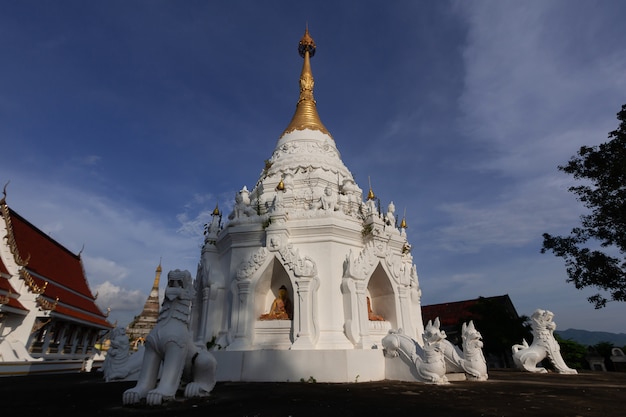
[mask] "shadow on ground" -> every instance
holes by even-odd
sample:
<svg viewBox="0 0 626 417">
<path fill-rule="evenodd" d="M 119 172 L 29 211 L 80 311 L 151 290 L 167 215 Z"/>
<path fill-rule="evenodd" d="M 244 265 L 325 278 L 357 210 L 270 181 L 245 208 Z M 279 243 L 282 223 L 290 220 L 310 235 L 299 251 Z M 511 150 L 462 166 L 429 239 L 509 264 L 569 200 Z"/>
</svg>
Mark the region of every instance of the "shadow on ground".
<svg viewBox="0 0 626 417">
<path fill-rule="evenodd" d="M 0 395 L 4 411 L 16 411 L 29 416 L 81 416 L 92 415 L 115 416 L 236 416 L 279 417 L 283 416 L 304 417 L 392 415 L 435 416 L 439 417 L 458 416 L 466 417 L 491 416 L 561 416 L 606 417 L 626 415 L 626 373 L 610 373 L 588 372 L 577 375 L 543 374 L 539 375 L 510 370 L 491 370 L 487 382 L 459 381 L 440 386 L 426 384 L 390 381 L 333 384 L 296 382 L 288 383 L 247 383 L 219 382 L 209 398 L 192 400 L 177 399 L 161 407 L 122 407 L 122 392 L 134 386 L 134 382 L 105 383 L 100 373 L 10 377 L 0 378 Z"/>
</svg>

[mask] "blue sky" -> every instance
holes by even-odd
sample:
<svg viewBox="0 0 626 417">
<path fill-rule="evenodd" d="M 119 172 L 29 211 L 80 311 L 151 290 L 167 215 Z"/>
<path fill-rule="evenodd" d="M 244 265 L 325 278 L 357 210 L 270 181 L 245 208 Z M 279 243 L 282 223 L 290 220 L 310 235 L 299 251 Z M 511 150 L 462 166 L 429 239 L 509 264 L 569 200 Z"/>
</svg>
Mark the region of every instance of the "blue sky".
<svg viewBox="0 0 626 417">
<path fill-rule="evenodd" d="M 0 182 L 8 182 L 8 205 L 77 254 L 81 250 L 89 281 L 102 307 L 112 307 L 111 319 L 125 325 L 143 306 L 161 257 L 164 271 L 179 268 L 196 272 L 203 228 L 217 202 L 227 215 L 237 189 L 253 187 L 278 138 L 292 117 L 298 95 L 298 79 L 302 62 L 296 47 L 307 23 L 318 48 L 312 62 L 318 111 L 360 187 L 367 190 L 369 178 L 384 207 L 392 200 L 399 214 L 405 212 L 425 305 L 508 293 L 520 314 L 530 315 L 537 307 L 553 310 L 558 327 L 625 332 L 626 304 L 613 303 L 598 311 L 585 300 L 594 290 L 577 290 L 567 282 L 562 259 L 540 252 L 543 232 L 567 234 L 585 210 L 567 190 L 573 180 L 557 170 L 582 146 L 606 142 L 608 132 L 617 128 L 616 114 L 626 101 L 625 3 L 620 1 L 423 1 L 304 1 L 69 1 L 0 1 L 0 144 L 2 151 Z"/>
</svg>

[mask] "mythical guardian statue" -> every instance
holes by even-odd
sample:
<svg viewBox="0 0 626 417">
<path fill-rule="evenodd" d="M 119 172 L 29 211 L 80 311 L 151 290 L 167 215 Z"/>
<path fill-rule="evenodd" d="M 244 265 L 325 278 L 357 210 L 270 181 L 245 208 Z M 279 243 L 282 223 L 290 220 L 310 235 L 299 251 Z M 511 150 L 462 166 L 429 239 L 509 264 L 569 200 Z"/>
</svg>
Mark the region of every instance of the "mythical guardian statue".
<svg viewBox="0 0 626 417">
<path fill-rule="evenodd" d="M 483 345 L 481 332 L 477 331 L 472 320 L 467 323 L 463 323 L 461 332 L 463 347 L 462 351 L 457 347 L 447 340 L 442 341 L 444 355 L 448 372 L 464 372 L 469 379 L 484 381 L 488 379 L 487 366 L 482 350 Z"/>
<path fill-rule="evenodd" d="M 556 325 L 553 320 L 553 313 L 547 310 L 538 309 L 531 315 L 531 321 L 533 341 L 530 347 L 524 339 L 522 345 L 517 344 L 512 347 L 513 358 L 514 362 L 519 369 L 535 373 L 547 373 L 546 369 L 542 367 L 537 367 L 537 364 L 547 357 L 548 357 L 558 372 L 564 374 L 577 374 L 577 371 L 568 367 L 561 356 L 559 343 L 555 340 L 553 333 L 556 328 Z"/>
<path fill-rule="evenodd" d="M 142 366 L 136 386 L 124 392 L 123 401 L 124 405 L 136 404 L 145 399 L 147 405 L 159 405 L 163 402 L 173 399 L 181 383 L 186 383 L 184 390 L 184 397 L 195 397 L 208 396 L 215 385 L 216 360 L 206 347 L 194 345 L 190 331 L 189 333 L 190 309 L 194 293 L 191 275 L 188 271 L 173 270 L 168 273 L 168 281 L 164 299 L 157 323 L 148 336 L 146 342 Z"/>
<path fill-rule="evenodd" d="M 107 351 L 103 366 L 103 374 L 105 381 L 136 379 L 141 367 L 143 357 L 142 346 L 138 352 L 131 354 L 129 340 L 124 327 L 116 327 L 111 331 L 110 342 L 110 346 Z"/>
<path fill-rule="evenodd" d="M 445 333 L 439 329 L 440 324 L 438 318 L 433 322 L 429 321 L 426 326 L 423 335 L 423 348 L 414 340 L 402 332 L 402 329 L 392 330 L 383 338 L 382 343 L 385 350 L 385 355 L 389 357 L 398 357 L 400 356 L 414 367 L 412 370 L 422 381 L 437 384 L 447 384 L 448 382 L 446 375 L 446 364 L 443 353 L 442 344 L 446 337 Z"/>
</svg>

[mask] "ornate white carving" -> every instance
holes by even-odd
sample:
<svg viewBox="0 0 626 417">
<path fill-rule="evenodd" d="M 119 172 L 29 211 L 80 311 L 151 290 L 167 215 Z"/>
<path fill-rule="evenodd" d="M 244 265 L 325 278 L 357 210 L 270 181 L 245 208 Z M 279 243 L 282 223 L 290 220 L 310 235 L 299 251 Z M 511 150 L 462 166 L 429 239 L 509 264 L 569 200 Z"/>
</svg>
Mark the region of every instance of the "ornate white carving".
<svg viewBox="0 0 626 417">
<path fill-rule="evenodd" d="M 241 263 L 237 270 L 236 275 L 238 280 L 250 279 L 253 273 L 261 267 L 265 261 L 268 253 L 268 250 L 264 247 L 260 247 L 257 251 L 252 254 L 249 258 Z"/>
<path fill-rule="evenodd" d="M 235 196 L 235 205 L 233 211 L 228 217 L 230 220 L 239 219 L 256 215 L 256 211 L 250 206 L 251 202 L 250 200 L 249 193 L 245 185 Z"/>
<path fill-rule="evenodd" d="M 282 258 L 285 265 L 293 272 L 296 277 L 313 277 L 317 275 L 317 268 L 315 263 L 309 256 L 300 257 L 298 250 L 293 248 L 293 244 L 290 243 L 282 247 L 278 251 Z"/>
<path fill-rule="evenodd" d="M 542 367 L 537 367 L 537 363 L 548 357 L 558 372 L 564 374 L 577 374 L 577 371 L 568 367 L 565 363 L 560 352 L 560 347 L 553 334 L 557 324 L 553 321 L 553 312 L 546 310 L 538 309 L 531 315 L 531 324 L 533 336 L 533 341 L 530 347 L 524 339 L 522 345 L 517 344 L 512 347 L 513 359 L 518 368 L 529 372 L 540 373 L 547 373 L 546 369 Z"/>
</svg>

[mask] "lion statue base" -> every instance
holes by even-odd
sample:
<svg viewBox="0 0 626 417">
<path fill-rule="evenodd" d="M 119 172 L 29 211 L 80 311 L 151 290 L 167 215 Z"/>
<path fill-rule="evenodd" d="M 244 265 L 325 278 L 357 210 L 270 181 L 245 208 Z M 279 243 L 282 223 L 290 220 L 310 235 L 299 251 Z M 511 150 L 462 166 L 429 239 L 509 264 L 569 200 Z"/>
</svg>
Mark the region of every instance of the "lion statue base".
<svg viewBox="0 0 626 417">
<path fill-rule="evenodd" d="M 546 358 L 549 358 L 557 372 L 563 374 L 577 374 L 577 371 L 568 367 L 562 357 L 560 351 L 560 346 L 554 337 L 553 333 L 556 328 L 553 318 L 554 314 L 547 310 L 538 309 L 531 315 L 531 323 L 533 338 L 533 343 L 529 346 L 525 339 L 521 345 L 517 344 L 512 347 L 513 361 L 520 370 L 536 373 L 544 373 L 549 372 L 543 367 L 538 367 L 537 364 Z"/>
<path fill-rule="evenodd" d="M 160 405 L 166 401 L 173 400 L 180 387 L 184 387 L 185 398 L 208 396 L 214 387 L 217 363 L 215 358 L 205 347 L 194 344 L 189 329 L 191 303 L 194 293 L 191 275 L 188 271 L 173 270 L 168 273 L 167 289 L 157 323 L 146 339 L 142 365 L 136 386 L 123 392 L 123 405 L 137 404 L 143 401 L 149 406 Z"/>
</svg>

